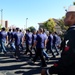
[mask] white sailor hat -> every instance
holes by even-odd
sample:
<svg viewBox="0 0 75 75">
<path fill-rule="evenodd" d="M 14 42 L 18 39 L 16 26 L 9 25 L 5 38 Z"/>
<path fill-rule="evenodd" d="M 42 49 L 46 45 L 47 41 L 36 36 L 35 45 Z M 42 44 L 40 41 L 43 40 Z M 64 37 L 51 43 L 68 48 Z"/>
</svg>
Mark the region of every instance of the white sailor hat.
<svg viewBox="0 0 75 75">
<path fill-rule="evenodd" d="M 69 6 L 68 10 L 66 11 L 69 12 L 75 12 L 75 6 Z"/>
</svg>

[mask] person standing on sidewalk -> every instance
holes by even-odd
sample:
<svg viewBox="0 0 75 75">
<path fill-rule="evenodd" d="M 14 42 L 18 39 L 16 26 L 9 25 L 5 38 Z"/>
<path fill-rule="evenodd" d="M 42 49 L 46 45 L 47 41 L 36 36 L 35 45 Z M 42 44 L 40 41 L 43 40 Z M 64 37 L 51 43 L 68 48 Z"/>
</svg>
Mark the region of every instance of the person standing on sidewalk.
<svg viewBox="0 0 75 75">
<path fill-rule="evenodd" d="M 64 18 L 65 25 L 68 25 L 69 27 L 64 36 L 63 44 L 62 48 L 63 46 L 62 50 L 63 48 L 62 52 L 61 57 L 58 61 L 58 62 L 53 65 L 53 66 L 46 70 L 44 69 L 42 70 L 41 75 L 48 75 L 52 74 L 65 75 L 75 75 L 75 6 L 70 6 L 67 11 L 65 19 Z"/>
</svg>

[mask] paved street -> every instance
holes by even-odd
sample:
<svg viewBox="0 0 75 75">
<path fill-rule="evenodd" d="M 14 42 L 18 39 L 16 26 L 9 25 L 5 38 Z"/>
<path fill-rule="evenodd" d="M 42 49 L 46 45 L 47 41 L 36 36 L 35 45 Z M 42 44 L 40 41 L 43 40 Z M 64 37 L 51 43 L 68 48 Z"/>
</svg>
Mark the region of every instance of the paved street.
<svg viewBox="0 0 75 75">
<path fill-rule="evenodd" d="M 28 55 L 23 55 L 20 61 L 16 61 L 15 58 L 13 58 L 11 53 L 8 53 L 8 55 L 0 54 L 0 75 L 40 75 L 41 69 L 43 69 L 39 66 L 41 66 L 40 60 L 36 60 L 38 61 L 34 64 L 28 63 L 29 59 Z M 52 65 L 56 60 L 57 62 L 58 57 L 57 59 L 53 59 L 45 62 L 47 62 L 47 67 L 53 66 Z"/>
</svg>

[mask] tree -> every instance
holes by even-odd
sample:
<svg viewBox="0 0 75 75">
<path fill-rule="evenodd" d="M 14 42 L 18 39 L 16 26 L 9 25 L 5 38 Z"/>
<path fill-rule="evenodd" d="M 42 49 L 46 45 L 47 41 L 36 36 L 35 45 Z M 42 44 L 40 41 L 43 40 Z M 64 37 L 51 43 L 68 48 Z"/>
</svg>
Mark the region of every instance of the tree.
<svg viewBox="0 0 75 75">
<path fill-rule="evenodd" d="M 73 2 L 73 5 L 75 5 L 75 2 Z"/>
<path fill-rule="evenodd" d="M 0 23 L 0 29 L 1 31 L 2 26 Z"/>
<path fill-rule="evenodd" d="M 63 16 L 60 20 L 59 18 L 59 23 L 58 24 L 61 28 L 63 30 L 67 30 L 68 28 L 68 26 L 65 26 L 64 22 L 65 16 Z"/>
<path fill-rule="evenodd" d="M 34 30 L 37 30 L 32 26 L 28 28 L 32 33 Z"/>
<path fill-rule="evenodd" d="M 44 28 L 48 30 L 53 32 L 54 30 L 55 32 L 55 26 L 56 24 L 53 19 L 50 18 L 49 20 L 43 23 L 44 24 Z"/>
</svg>

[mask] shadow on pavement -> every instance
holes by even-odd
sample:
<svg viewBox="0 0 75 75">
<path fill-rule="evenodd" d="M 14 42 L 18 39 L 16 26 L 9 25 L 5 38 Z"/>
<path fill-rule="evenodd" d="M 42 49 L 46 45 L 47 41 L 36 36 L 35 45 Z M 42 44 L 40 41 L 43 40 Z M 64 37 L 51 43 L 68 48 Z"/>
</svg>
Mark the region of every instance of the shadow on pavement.
<svg viewBox="0 0 75 75">
<path fill-rule="evenodd" d="M 16 59 L 12 57 L 12 54 L 10 53 L 5 56 L 4 54 L 0 54 L 1 59 L 0 57 L 0 63 L 3 64 L 7 64 L 7 63 L 11 65 L 9 66 L 4 65 L 6 66 L 0 66 L 0 71 L 5 71 L 10 70 L 8 71 L 17 70 L 19 71 L 15 71 L 15 74 L 30 75 L 33 75 L 40 74 L 40 73 L 42 69 L 42 67 L 40 67 L 41 65 L 40 61 L 41 62 L 39 59 L 35 61 L 37 61 L 37 64 L 33 64 L 30 62 L 31 63 L 26 62 L 29 60 L 29 57 L 25 55 L 26 56 L 22 55 L 20 61 L 16 61 Z M 46 62 L 48 64 L 46 65 L 51 65 L 56 62 L 58 62 L 56 61 L 60 58 L 54 58 Z M 16 64 L 19 62 L 21 64 Z M 25 62 L 25 64 L 23 63 L 20 62 Z M 15 65 L 13 64 L 11 63 L 15 63 Z M 47 68 L 48 68 L 48 67 L 47 66 Z"/>
<path fill-rule="evenodd" d="M 28 75 L 33 75 L 40 74 L 42 69 L 43 68 L 37 67 L 35 68 L 29 68 L 29 70 L 27 71 L 18 71 L 14 72 L 17 74 Z M 28 68 L 27 67 L 27 69 L 28 69 Z"/>
<path fill-rule="evenodd" d="M 26 64 L 18 64 L 20 65 L 15 64 L 17 65 L 5 66 L 0 67 L 0 71 L 1 71 L 4 70 L 2 71 L 7 70 L 11 70 L 22 69 L 21 66 L 28 65 Z"/>
</svg>

